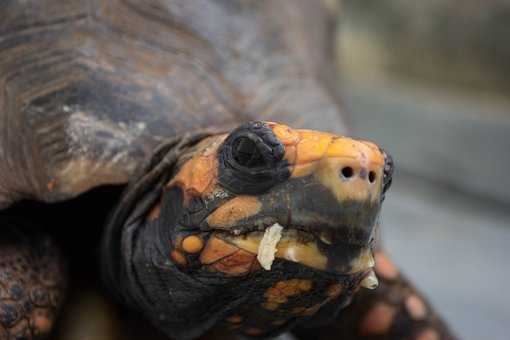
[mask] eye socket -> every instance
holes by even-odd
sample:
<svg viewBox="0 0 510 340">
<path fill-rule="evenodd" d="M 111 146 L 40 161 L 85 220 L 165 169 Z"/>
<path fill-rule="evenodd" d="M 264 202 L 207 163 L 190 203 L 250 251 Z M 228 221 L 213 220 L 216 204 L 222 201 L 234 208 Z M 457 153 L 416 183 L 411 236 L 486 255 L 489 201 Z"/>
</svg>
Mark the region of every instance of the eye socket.
<svg viewBox="0 0 510 340">
<path fill-rule="evenodd" d="M 268 190 L 275 185 L 284 181 L 290 177 L 290 172 L 288 162 L 284 159 L 285 153 L 285 147 L 273 132 L 271 128 L 264 122 L 249 122 L 242 125 L 232 132 L 225 140 L 219 150 L 219 166 L 218 181 L 222 187 L 235 194 L 249 194 L 251 195 L 260 194 Z"/>
<path fill-rule="evenodd" d="M 266 163 L 259 149 L 254 141 L 249 138 L 245 137 L 240 137 L 234 144 L 232 150 L 234 160 L 240 165 L 244 167 L 251 168 L 260 167 L 265 165 Z"/>
</svg>

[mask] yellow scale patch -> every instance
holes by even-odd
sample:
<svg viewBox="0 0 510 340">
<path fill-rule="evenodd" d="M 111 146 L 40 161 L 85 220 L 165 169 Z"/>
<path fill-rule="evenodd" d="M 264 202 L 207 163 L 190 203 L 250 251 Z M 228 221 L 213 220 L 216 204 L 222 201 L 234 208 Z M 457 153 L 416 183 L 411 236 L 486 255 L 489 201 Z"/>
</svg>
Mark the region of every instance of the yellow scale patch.
<svg viewBox="0 0 510 340">
<path fill-rule="evenodd" d="M 288 302 L 288 298 L 294 296 L 298 295 L 305 292 L 309 292 L 313 286 L 313 282 L 309 280 L 301 279 L 290 279 L 292 280 L 282 281 L 278 282 L 275 286 L 268 288 L 265 294 L 266 301 L 263 305 L 264 308 L 270 310 L 277 310 L 281 304 Z"/>
</svg>

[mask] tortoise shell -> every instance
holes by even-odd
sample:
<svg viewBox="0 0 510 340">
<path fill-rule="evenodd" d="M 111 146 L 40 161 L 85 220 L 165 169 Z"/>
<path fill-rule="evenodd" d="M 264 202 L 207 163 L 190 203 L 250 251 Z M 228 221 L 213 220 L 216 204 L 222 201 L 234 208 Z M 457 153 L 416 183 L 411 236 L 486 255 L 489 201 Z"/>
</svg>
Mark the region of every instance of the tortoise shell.
<svg viewBox="0 0 510 340">
<path fill-rule="evenodd" d="M 242 122 L 257 119 L 288 123 L 294 126 L 341 132 L 345 130 L 334 94 L 332 48 L 333 17 L 326 7 L 307 1 L 236 1 L 230 0 L 200 1 L 172 0 L 139 1 L 127 0 L 68 1 L 47 0 L 43 1 L 5 1 L 0 4 L 0 131 L 0 155 L 4 161 L 0 165 L 0 208 L 20 199 L 29 198 L 50 202 L 65 200 L 96 186 L 126 182 L 162 139 L 184 132 L 212 126 L 225 129 Z"/>
</svg>

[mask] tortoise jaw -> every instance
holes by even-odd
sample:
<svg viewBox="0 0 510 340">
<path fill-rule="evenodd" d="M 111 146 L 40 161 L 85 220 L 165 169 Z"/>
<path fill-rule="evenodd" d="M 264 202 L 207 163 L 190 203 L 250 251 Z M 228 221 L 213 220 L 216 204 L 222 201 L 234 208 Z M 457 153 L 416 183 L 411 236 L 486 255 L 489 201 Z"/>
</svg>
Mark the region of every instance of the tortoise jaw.
<svg viewBox="0 0 510 340">
<path fill-rule="evenodd" d="M 266 270 L 270 270 L 273 259 L 294 262 L 317 270 L 330 272 L 341 275 L 367 274 L 371 271 L 375 264 L 370 243 L 362 246 L 343 243 L 332 243 L 330 238 L 324 238 L 325 233 L 315 233 L 291 227 L 282 227 L 280 234 L 277 239 L 266 252 L 274 253 L 274 257 L 268 265 L 261 260 L 261 253 L 266 244 L 267 235 L 271 233 L 271 229 L 279 224 L 275 224 L 262 231 L 254 231 L 240 235 L 235 235 L 231 233 L 221 232 L 216 232 L 215 236 L 226 242 L 252 254 L 257 255 L 260 263 Z"/>
</svg>

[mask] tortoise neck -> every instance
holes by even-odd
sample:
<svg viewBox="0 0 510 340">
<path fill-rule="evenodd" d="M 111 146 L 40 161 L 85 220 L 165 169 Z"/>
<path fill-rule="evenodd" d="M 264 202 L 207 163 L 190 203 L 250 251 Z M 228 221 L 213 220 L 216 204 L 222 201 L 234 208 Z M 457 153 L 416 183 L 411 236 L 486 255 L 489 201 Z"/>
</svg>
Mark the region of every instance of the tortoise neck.
<svg viewBox="0 0 510 340">
<path fill-rule="evenodd" d="M 171 138 L 163 142 L 155 149 L 151 158 L 142 168 L 138 175 L 131 180 L 106 224 L 101 244 L 102 275 L 107 287 L 121 287 L 124 279 L 125 271 L 123 264 L 125 253 L 122 248 L 122 238 L 129 226 L 144 218 L 161 194 L 165 185 L 173 174 L 179 158 L 187 153 L 199 142 L 218 132 L 202 130 L 198 132 L 188 133 Z M 115 289 L 110 289 L 120 300 L 124 300 Z"/>
</svg>

